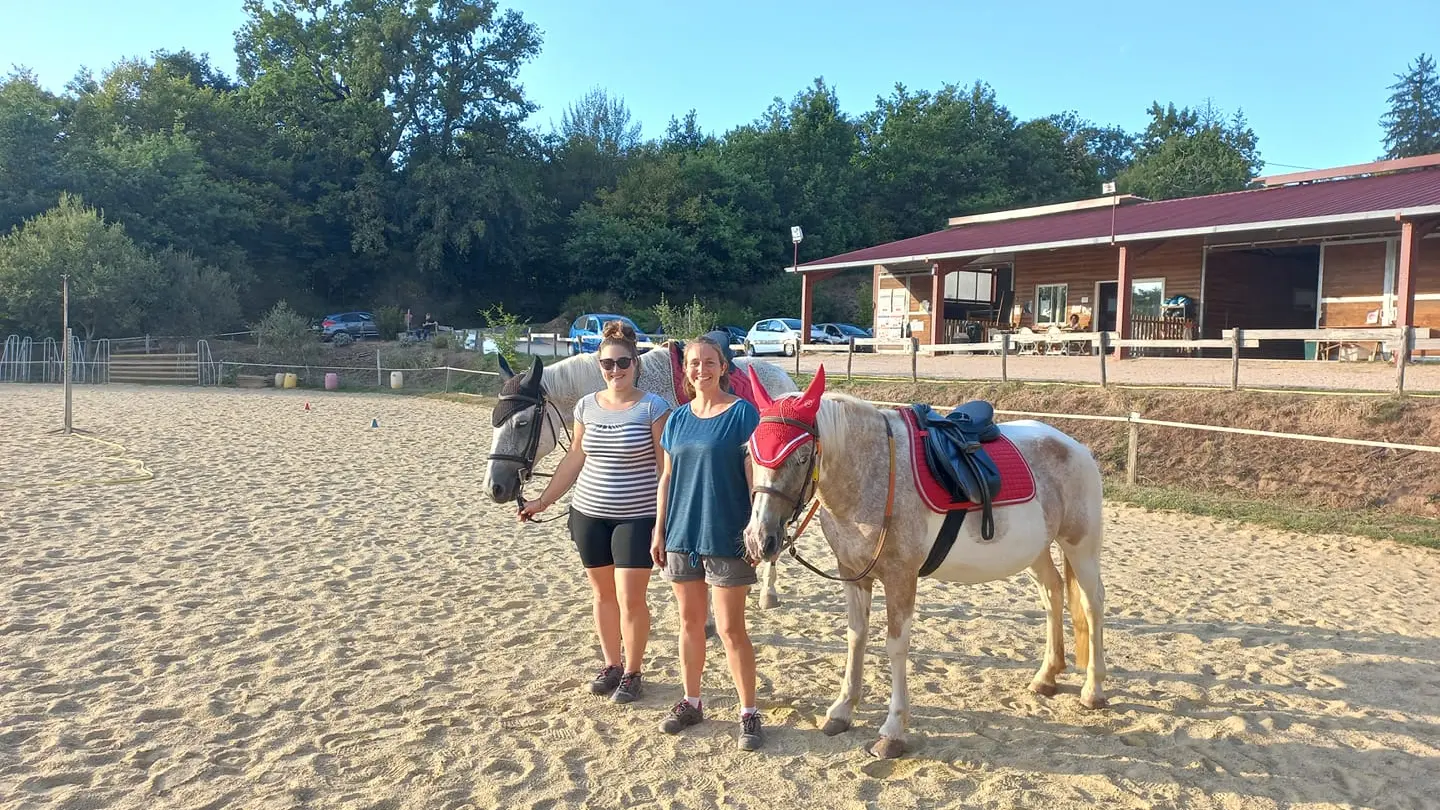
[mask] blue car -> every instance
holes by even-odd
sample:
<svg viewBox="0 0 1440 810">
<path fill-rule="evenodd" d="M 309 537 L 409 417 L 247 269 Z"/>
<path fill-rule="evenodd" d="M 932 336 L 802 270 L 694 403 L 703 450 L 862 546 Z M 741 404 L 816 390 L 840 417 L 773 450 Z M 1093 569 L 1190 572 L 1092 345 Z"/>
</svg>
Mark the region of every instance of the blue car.
<svg viewBox="0 0 1440 810">
<path fill-rule="evenodd" d="M 637 342 L 648 342 L 649 339 L 632 320 L 624 316 L 611 314 L 592 313 L 579 316 L 571 325 L 569 333 L 573 353 L 592 353 L 598 350 L 601 340 L 601 333 L 605 323 L 612 320 L 618 320 L 628 325 L 635 330 Z"/>
</svg>

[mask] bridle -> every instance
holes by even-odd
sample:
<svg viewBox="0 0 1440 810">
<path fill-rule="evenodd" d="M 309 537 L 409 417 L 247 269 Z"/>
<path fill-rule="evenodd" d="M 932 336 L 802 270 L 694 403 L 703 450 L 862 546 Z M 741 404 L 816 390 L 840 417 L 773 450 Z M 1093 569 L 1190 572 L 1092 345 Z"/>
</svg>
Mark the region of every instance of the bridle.
<svg viewBox="0 0 1440 810">
<path fill-rule="evenodd" d="M 888 419 L 884 419 L 889 449 L 888 487 L 884 518 L 875 550 L 870 561 L 860 573 L 852 577 L 839 576 L 826 573 L 799 555 L 796 542 L 819 507 L 818 490 L 821 447 L 816 426 L 792 418 L 777 416 L 761 416 L 760 423 L 782 424 L 802 430 L 809 436 L 806 440 L 814 444 L 800 492 L 795 496 L 769 486 L 752 487 L 751 494 L 766 494 L 793 504 L 791 515 L 787 521 L 780 551 L 788 550 L 792 558 L 814 573 L 828 580 L 844 582 L 854 582 L 865 578 L 876 565 L 885 545 L 893 516 L 895 484 L 895 439 Z"/>
<path fill-rule="evenodd" d="M 523 393 L 500 395 L 499 402 L 516 402 L 533 409 L 533 428 L 521 454 L 488 453 L 487 461 L 508 461 L 520 464 L 521 489 L 516 496 L 517 509 L 523 509 L 526 503 L 523 493 L 524 486 L 532 477 L 551 477 L 554 473 L 538 473 L 533 470 L 543 429 L 542 420 L 549 425 L 561 449 L 568 452 L 569 444 L 573 444 L 573 438 L 557 406 L 542 394 L 535 396 Z M 565 513 L 542 519 L 536 516 L 531 516 L 530 521 L 538 523 L 549 522 L 568 515 L 568 508 Z M 502 420 L 501 426 L 527 410 L 523 407 Z M 567 441 L 562 444 L 559 440 L 562 430 Z M 557 420 L 561 429 L 554 428 Z"/>
</svg>

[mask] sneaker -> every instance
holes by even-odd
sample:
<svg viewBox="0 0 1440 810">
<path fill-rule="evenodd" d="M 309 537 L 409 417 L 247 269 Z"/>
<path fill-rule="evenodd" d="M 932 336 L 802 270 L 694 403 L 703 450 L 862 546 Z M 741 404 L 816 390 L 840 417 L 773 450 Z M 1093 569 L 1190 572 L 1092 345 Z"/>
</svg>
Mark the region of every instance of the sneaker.
<svg viewBox="0 0 1440 810">
<path fill-rule="evenodd" d="M 640 698 L 642 690 L 642 675 L 638 672 L 624 674 L 620 679 L 617 687 L 614 691 L 612 697 L 613 702 L 620 704 L 630 703 Z"/>
<path fill-rule="evenodd" d="M 591 694 L 600 695 L 609 694 L 615 691 L 621 680 L 623 671 L 619 665 L 608 665 L 600 670 L 590 685 Z"/>
<path fill-rule="evenodd" d="M 739 750 L 754 751 L 760 748 L 763 742 L 760 716 L 758 711 L 741 718 L 741 730 L 737 740 Z"/>
<path fill-rule="evenodd" d="M 670 734 L 676 734 L 688 727 L 698 724 L 704 719 L 703 709 L 691 706 L 689 702 L 683 699 L 675 705 L 660 726 L 661 731 Z"/>
</svg>

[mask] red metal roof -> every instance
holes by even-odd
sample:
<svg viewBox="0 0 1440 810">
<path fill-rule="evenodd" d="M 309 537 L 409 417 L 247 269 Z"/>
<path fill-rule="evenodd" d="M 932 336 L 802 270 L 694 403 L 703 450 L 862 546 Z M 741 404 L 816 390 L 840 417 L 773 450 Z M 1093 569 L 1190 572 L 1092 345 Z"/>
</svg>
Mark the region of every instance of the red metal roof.
<svg viewBox="0 0 1440 810">
<path fill-rule="evenodd" d="M 799 270 L 865 265 L 959 255 L 1064 246 L 1111 239 L 1112 231 L 1117 242 L 1166 237 L 1294 225 L 1322 224 L 1329 220 L 1388 219 L 1397 214 L 1440 214 L 1440 170 L 1425 170 L 1235 192 L 1196 197 L 1081 210 L 1011 220 L 965 225 L 801 264 Z"/>
</svg>

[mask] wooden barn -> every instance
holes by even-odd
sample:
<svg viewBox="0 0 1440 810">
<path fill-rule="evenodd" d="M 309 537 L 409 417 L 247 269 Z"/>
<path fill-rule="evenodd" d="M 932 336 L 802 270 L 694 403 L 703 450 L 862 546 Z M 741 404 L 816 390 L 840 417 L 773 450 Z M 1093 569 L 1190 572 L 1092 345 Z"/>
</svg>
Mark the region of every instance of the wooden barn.
<svg viewBox="0 0 1440 810">
<path fill-rule="evenodd" d="M 808 336 L 814 285 L 850 268 L 873 267 L 876 337 L 913 337 L 926 344 L 983 341 L 999 330 L 1063 328 L 1118 332 L 1124 338 L 1218 338 L 1226 328 L 1440 327 L 1440 240 L 1430 238 L 1440 222 L 1440 155 L 1260 178 L 1250 190 L 1156 202 L 1124 195 L 951 219 L 944 230 L 801 264 L 803 334 Z M 1315 355 L 1316 344 L 1269 342 L 1245 353 L 1297 358 Z"/>
</svg>

